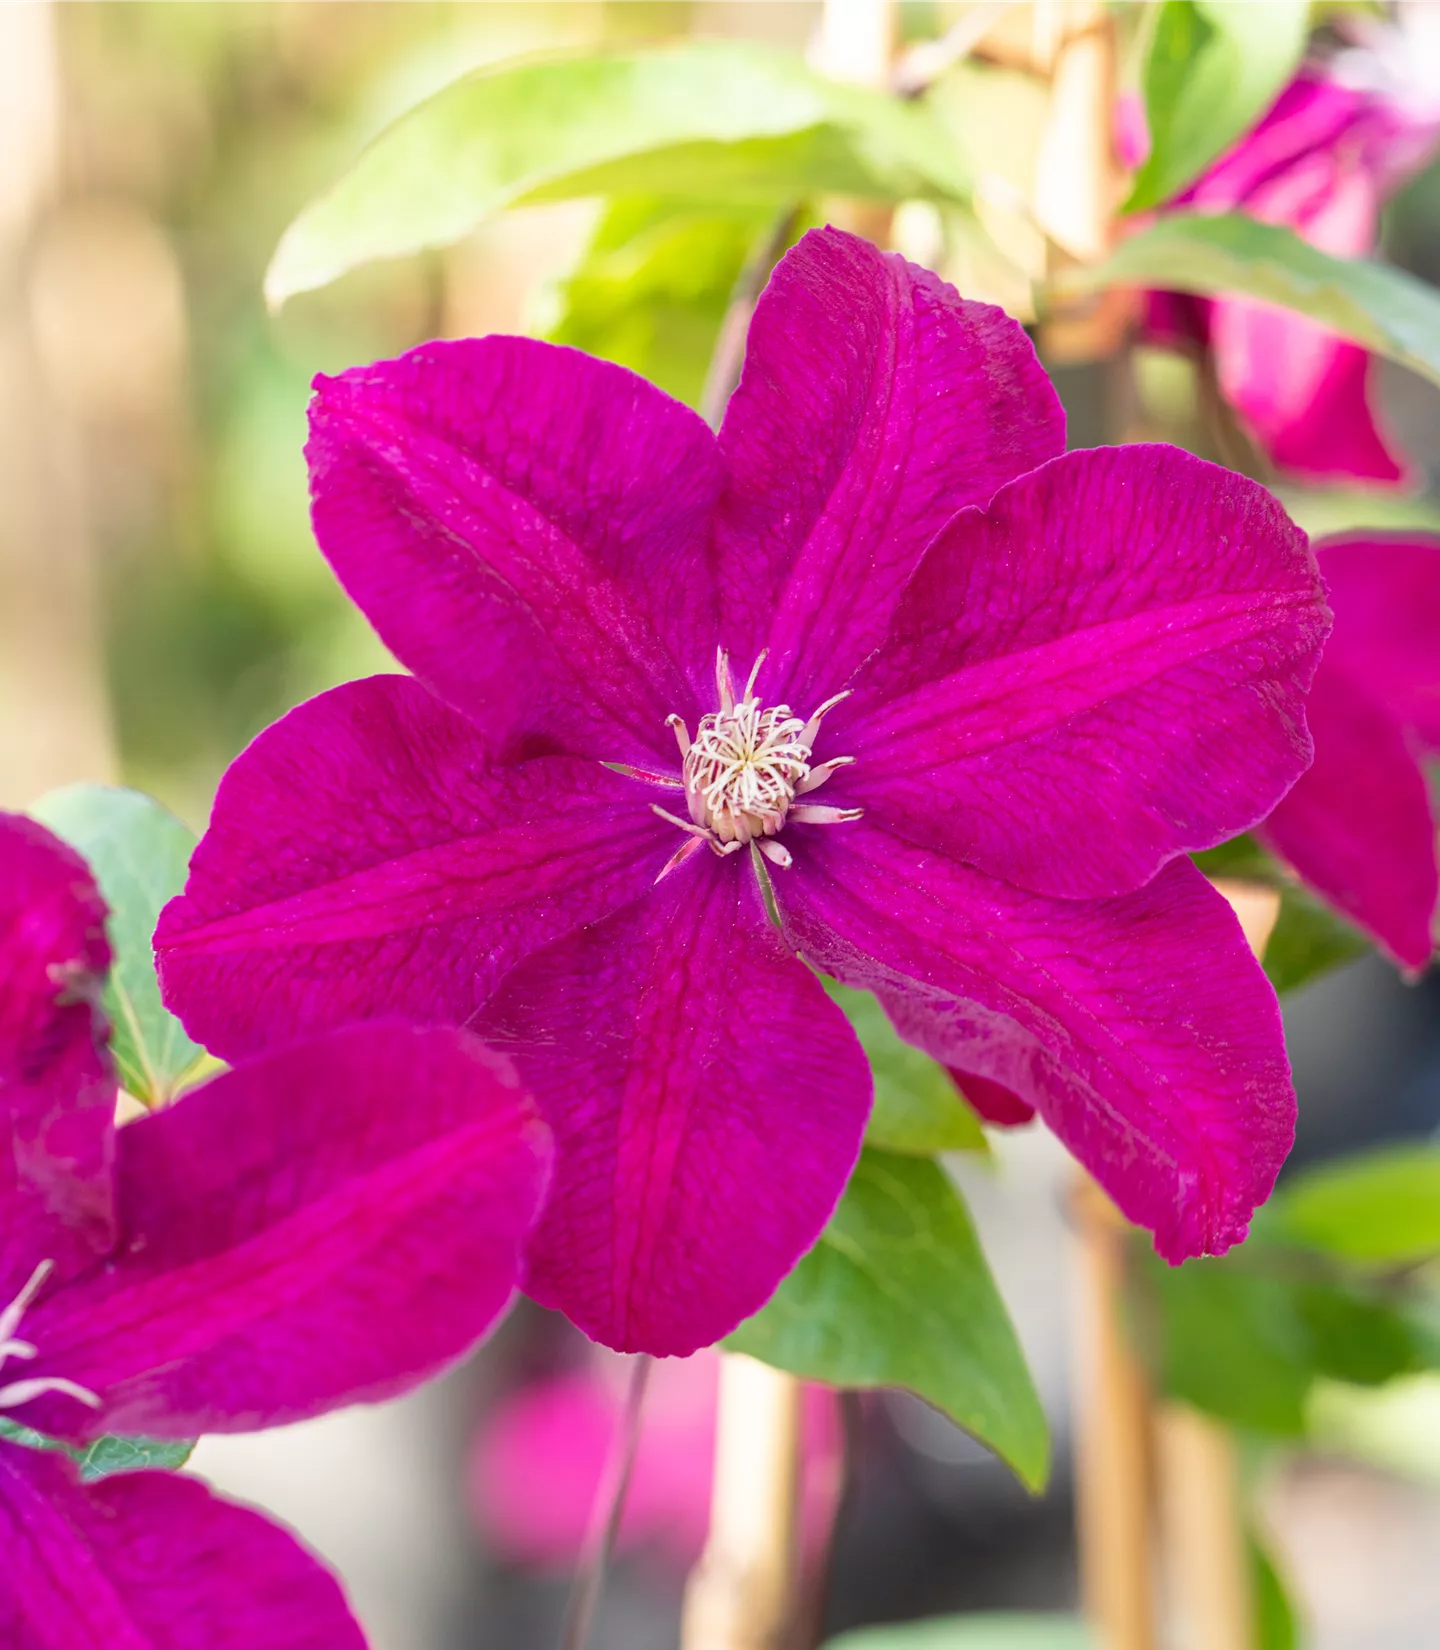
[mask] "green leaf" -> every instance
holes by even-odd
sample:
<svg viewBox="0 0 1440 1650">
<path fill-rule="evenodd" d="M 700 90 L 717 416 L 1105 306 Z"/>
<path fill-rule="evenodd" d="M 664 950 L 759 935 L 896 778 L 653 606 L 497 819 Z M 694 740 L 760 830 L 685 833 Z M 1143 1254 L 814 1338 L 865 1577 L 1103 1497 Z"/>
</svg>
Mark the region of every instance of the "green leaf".
<svg viewBox="0 0 1440 1650">
<path fill-rule="evenodd" d="M 1040 1613 L 976 1613 L 859 1629 L 828 1641 L 822 1650 L 1098 1650 L 1097 1642 L 1087 1625 L 1075 1616 Z"/>
<path fill-rule="evenodd" d="M 82 1479 L 89 1482 L 118 1473 L 146 1470 L 177 1470 L 185 1465 L 195 1447 L 195 1441 L 167 1441 L 106 1435 L 96 1440 L 83 1451 L 74 1451 Z"/>
<path fill-rule="evenodd" d="M 581 262 L 555 290 L 555 313 L 544 336 L 628 367 L 692 406 L 698 405 L 716 338 L 733 290 L 751 252 L 776 219 L 769 207 L 685 208 L 665 199 L 625 196 L 611 202 Z"/>
<path fill-rule="evenodd" d="M 1134 1325 L 1163 1392 L 1234 1425 L 1284 1438 L 1305 1434 L 1311 1388 L 1322 1378 L 1373 1387 L 1424 1367 L 1428 1356 L 1423 1334 L 1401 1310 L 1382 1295 L 1316 1276 L 1289 1276 L 1280 1271 L 1281 1257 L 1252 1242 L 1237 1256 L 1221 1260 L 1195 1260 L 1170 1269 L 1147 1249 L 1136 1246 L 1138 1292 L 1132 1303 Z"/>
<path fill-rule="evenodd" d="M 270 304 L 326 284 L 359 264 L 457 242 L 489 216 L 516 205 L 596 195 L 666 195 L 690 201 L 786 203 L 825 191 L 896 200 L 915 196 L 961 202 L 969 197 L 961 165 L 927 107 L 862 87 L 832 83 L 808 69 L 798 57 L 754 42 L 693 39 L 657 47 L 520 62 L 465 76 L 415 108 L 382 134 L 332 188 L 305 208 L 282 238 L 265 281 Z"/>
<path fill-rule="evenodd" d="M 1284 1183 L 1267 1209 L 1266 1234 L 1304 1245 L 1344 1261 L 1381 1266 L 1405 1266 L 1440 1254 L 1440 1146 L 1421 1141 L 1383 1148 L 1303 1171 Z"/>
<path fill-rule="evenodd" d="M 89 861 L 111 913 L 107 927 L 114 958 L 103 1001 L 112 1024 L 111 1046 L 125 1089 L 149 1107 L 168 1102 L 204 1054 L 162 1004 L 153 960 L 152 937 L 162 905 L 183 888 L 196 839 L 187 827 L 152 799 L 132 790 L 79 783 L 47 794 L 30 811 Z"/>
<path fill-rule="evenodd" d="M 1146 1293 L 1136 1312 L 1141 1343 L 1147 1343 L 1155 1378 L 1162 1391 L 1224 1421 L 1269 1434 L 1299 1438 L 1305 1431 L 1305 1402 L 1314 1378 L 1303 1327 L 1294 1319 L 1285 1283 L 1216 1261 L 1191 1261 L 1174 1270 L 1137 1244 L 1138 1270 Z"/>
<path fill-rule="evenodd" d="M 866 1134 L 867 1144 L 894 1152 L 927 1157 L 950 1149 L 989 1153 L 989 1143 L 977 1117 L 966 1104 L 949 1073 L 934 1060 L 901 1039 L 873 993 L 852 989 L 826 978 L 825 989 L 846 1014 L 870 1061 L 875 1087 L 875 1101 Z"/>
<path fill-rule="evenodd" d="M 195 1441 L 165 1441 L 104 1435 L 84 1448 L 73 1448 L 13 1421 L 0 1416 L 0 1437 L 24 1447 L 62 1453 L 75 1462 L 82 1479 L 89 1483 L 117 1473 L 147 1470 L 177 1470 L 185 1465 L 195 1447 Z"/>
<path fill-rule="evenodd" d="M 1152 148 L 1137 175 L 1126 210 L 1145 210 L 1161 205 L 1194 180 L 1263 115 L 1299 64 L 1308 32 L 1308 0 L 1163 0 L 1156 13 L 1142 79 Z"/>
<path fill-rule="evenodd" d="M 846 1388 L 905 1387 L 928 1400 L 1007 1461 L 1030 1488 L 1039 1490 L 1048 1474 L 1049 1444 L 1045 1419 L 1020 1347 L 961 1198 L 942 1169 L 932 1161 L 866 1148 L 835 1215 L 816 1246 L 784 1281 L 771 1301 L 723 1344 L 806 1378 Z"/>
<path fill-rule="evenodd" d="M 1305 889 L 1291 882 L 1283 885 L 1279 917 L 1266 945 L 1263 961 L 1264 969 L 1278 993 L 1288 993 L 1368 951 L 1370 943 L 1351 925 Z"/>
<path fill-rule="evenodd" d="M 1260 1540 L 1252 1532 L 1246 1537 L 1253 1605 L 1255 1650 L 1300 1650 L 1301 1632 L 1298 1614 L 1272 1558 Z"/>
<path fill-rule="evenodd" d="M 1290 230 L 1236 214 L 1217 215 L 1167 214 L 1123 242 L 1109 258 L 1097 265 L 1066 270 L 1053 284 L 1060 295 L 1081 295 L 1121 284 L 1209 295 L 1226 294 L 1251 297 L 1292 310 L 1440 384 L 1440 292 L 1402 271 L 1377 263 L 1333 257 L 1307 244 Z"/>
</svg>

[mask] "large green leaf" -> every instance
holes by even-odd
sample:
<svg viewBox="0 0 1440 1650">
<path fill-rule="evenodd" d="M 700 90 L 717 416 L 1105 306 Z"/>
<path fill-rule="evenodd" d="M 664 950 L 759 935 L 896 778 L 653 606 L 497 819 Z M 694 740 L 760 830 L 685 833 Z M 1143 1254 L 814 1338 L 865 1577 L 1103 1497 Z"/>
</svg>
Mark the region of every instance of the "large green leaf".
<svg viewBox="0 0 1440 1650">
<path fill-rule="evenodd" d="M 94 1481 L 117 1473 L 147 1470 L 177 1470 L 185 1464 L 195 1447 L 195 1441 L 166 1441 L 105 1435 L 83 1448 L 73 1448 L 0 1415 L 0 1437 L 25 1447 L 67 1454 L 75 1463 L 83 1480 Z"/>
<path fill-rule="evenodd" d="M 962 1201 L 943 1170 L 932 1161 L 867 1148 L 835 1215 L 816 1246 L 784 1281 L 768 1305 L 738 1328 L 724 1344 L 793 1373 L 844 1388 L 905 1387 L 925 1398 L 1005 1459 L 1031 1489 L 1042 1487 L 1048 1472 L 1049 1444 L 1045 1419 L 1015 1334 Z"/>
<path fill-rule="evenodd" d="M 1097 1641 L 1089 1628 L 1078 1617 L 1056 1614 L 1004 1613 L 976 1613 L 866 1628 L 849 1632 L 827 1642 L 822 1650 L 1098 1650 Z"/>
<path fill-rule="evenodd" d="M 719 328 L 738 278 L 756 244 L 776 220 L 774 209 L 764 205 L 711 208 L 681 205 L 663 198 L 626 196 L 611 201 L 581 262 L 554 291 L 554 313 L 544 331 L 549 339 L 622 364 L 694 407 L 698 404 Z"/>
<path fill-rule="evenodd" d="M 1143 211 L 1162 204 L 1190 183 L 1263 115 L 1299 63 L 1308 31 L 1309 0 L 1163 0 L 1156 11 L 1142 80 L 1152 149 L 1137 175 L 1126 209 Z"/>
<path fill-rule="evenodd" d="M 1137 1293 L 1132 1317 L 1163 1392 L 1230 1423 L 1267 1434 L 1297 1438 L 1305 1433 L 1311 1390 L 1321 1378 L 1371 1387 L 1426 1367 L 1433 1354 L 1421 1327 L 1383 1293 L 1285 1267 L 1281 1256 L 1253 1240 L 1232 1259 L 1191 1261 L 1173 1270 L 1137 1245 Z"/>
<path fill-rule="evenodd" d="M 1253 1604 L 1255 1650 L 1300 1650 L 1301 1630 L 1298 1613 L 1278 1570 L 1266 1547 L 1252 1531 L 1246 1537 Z"/>
<path fill-rule="evenodd" d="M 829 994 L 848 1017 L 870 1061 L 876 1096 L 866 1135 L 867 1144 L 907 1155 L 932 1156 L 949 1149 L 988 1153 L 990 1146 L 978 1119 L 965 1102 L 947 1071 L 931 1058 L 901 1039 L 873 993 L 852 989 L 828 979 L 824 983 Z"/>
<path fill-rule="evenodd" d="M 1425 1140 L 1383 1148 L 1303 1171 L 1285 1183 L 1266 1209 L 1266 1235 L 1285 1238 L 1345 1261 L 1382 1266 L 1403 1266 L 1440 1255 L 1440 1147 Z"/>
<path fill-rule="evenodd" d="M 1376 263 L 1333 257 L 1307 244 L 1290 230 L 1236 214 L 1216 215 L 1164 214 L 1151 225 L 1123 241 L 1110 257 L 1098 265 L 1067 270 L 1055 279 L 1055 290 L 1064 295 L 1084 294 L 1119 284 L 1168 289 L 1204 295 L 1231 294 L 1262 300 L 1296 312 L 1440 384 L 1440 292 L 1400 270 Z"/>
<path fill-rule="evenodd" d="M 32 814 L 80 852 L 90 864 L 111 913 L 107 930 L 114 959 L 105 994 L 105 1006 L 112 1023 L 112 1048 L 125 1089 L 148 1106 L 162 1105 L 172 1097 L 204 1054 L 162 1004 L 153 960 L 152 937 L 162 905 L 183 888 L 196 837 L 177 819 L 147 795 L 120 788 L 79 783 L 48 794 L 32 807 Z"/>
<path fill-rule="evenodd" d="M 824 191 L 895 200 L 914 196 L 959 201 L 968 197 L 961 165 L 927 107 L 829 81 L 809 70 L 798 57 L 753 42 L 688 40 L 653 48 L 526 61 L 467 75 L 416 107 L 381 135 L 331 189 L 306 207 L 281 240 L 265 282 L 270 303 L 322 285 L 363 262 L 457 242 L 488 216 L 520 204 L 595 195 L 664 194 L 694 202 L 786 202 Z"/>
</svg>

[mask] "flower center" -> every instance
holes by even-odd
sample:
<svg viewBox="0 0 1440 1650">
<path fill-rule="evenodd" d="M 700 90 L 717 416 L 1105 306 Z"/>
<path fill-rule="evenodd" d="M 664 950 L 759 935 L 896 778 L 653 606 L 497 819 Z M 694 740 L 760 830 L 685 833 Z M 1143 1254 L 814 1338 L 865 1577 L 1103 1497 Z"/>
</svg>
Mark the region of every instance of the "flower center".
<svg viewBox="0 0 1440 1650">
<path fill-rule="evenodd" d="M 40 1262 L 19 1294 L 0 1314 L 0 1368 L 9 1360 L 29 1361 L 37 1355 L 38 1348 L 31 1342 L 15 1338 L 25 1313 L 33 1303 L 53 1267 L 53 1262 L 47 1259 Z M 56 1376 L 13 1381 L 0 1386 L 0 1410 L 14 1409 L 46 1394 L 56 1393 L 69 1396 L 91 1407 L 99 1408 L 101 1401 L 97 1395 L 76 1383 Z"/>
<path fill-rule="evenodd" d="M 811 759 L 824 715 L 849 695 L 847 690 L 828 699 L 806 721 L 793 714 L 788 705 L 764 706 L 752 690 L 766 653 L 757 658 L 743 693 L 736 699 L 727 655 L 722 648 L 717 654 L 716 679 L 720 709 L 703 717 L 693 740 L 680 716 L 666 719 L 676 735 L 683 763 L 683 782 L 690 817 L 688 821 L 656 806 L 655 812 L 692 835 L 661 872 L 662 878 L 705 841 L 720 856 L 732 853 L 752 842 L 774 863 L 783 867 L 793 862 L 789 851 L 775 840 L 787 820 L 827 825 L 861 817 L 861 810 L 797 803 L 797 798 L 815 790 L 854 758 L 842 756 L 814 766 Z"/>
</svg>

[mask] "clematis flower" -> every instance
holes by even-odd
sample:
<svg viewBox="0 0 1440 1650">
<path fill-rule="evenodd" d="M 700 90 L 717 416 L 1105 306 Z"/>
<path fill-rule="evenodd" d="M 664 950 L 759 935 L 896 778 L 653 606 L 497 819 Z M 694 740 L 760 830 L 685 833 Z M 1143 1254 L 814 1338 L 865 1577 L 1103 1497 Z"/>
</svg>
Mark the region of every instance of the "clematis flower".
<svg viewBox="0 0 1440 1650">
<path fill-rule="evenodd" d="M 1019 325 L 870 243 L 829 229 L 811 233 L 779 264 L 753 318 L 743 376 L 717 438 L 692 412 L 619 367 L 521 337 L 439 343 L 317 383 L 309 451 L 317 538 L 345 586 L 416 678 L 377 677 L 322 694 L 263 733 L 226 773 L 184 893 L 163 912 L 156 940 L 165 994 L 194 1034 L 230 1057 L 302 1030 L 388 1012 L 465 1023 L 510 1052 L 558 1137 L 555 1187 L 527 1256 L 527 1291 L 616 1349 L 688 1354 L 757 1309 L 822 1230 L 855 1162 L 873 1095 L 863 1052 L 809 966 L 877 992 L 904 1035 L 949 1066 L 997 1083 L 1039 1112 L 1171 1258 L 1224 1249 L 1242 1236 L 1291 1141 L 1293 1102 L 1275 1004 L 1226 905 L 1181 856 L 1262 818 L 1310 760 L 1302 703 L 1327 620 L 1308 543 L 1263 488 L 1169 447 L 1064 453 L 1061 409 Z"/>
<path fill-rule="evenodd" d="M 1300 71 L 1263 119 L 1172 204 L 1199 211 L 1240 211 L 1261 221 L 1289 227 L 1311 244 L 1338 257 L 1368 257 L 1377 247 L 1380 211 L 1386 199 L 1424 163 L 1440 140 L 1440 100 L 1401 79 L 1377 54 L 1356 48 Z M 1162 293 L 1151 300 L 1151 328 L 1162 336 L 1197 337 L 1212 348 L 1220 390 L 1276 465 L 1299 475 L 1395 482 L 1406 469 L 1396 444 L 1381 430 L 1371 403 L 1372 361 L 1365 351 L 1326 329 L 1276 307 L 1234 297 L 1208 301 Z"/>
<path fill-rule="evenodd" d="M 266 1055 L 118 1132 L 113 1125 L 116 1090 L 95 1005 L 108 957 L 103 906 L 83 862 L 35 822 L 0 814 L 0 1414 L 74 1444 L 114 1431 L 172 1439 L 265 1426 L 404 1391 L 461 1354 L 508 1304 L 547 1173 L 548 1134 L 505 1063 L 460 1030 L 365 1024 Z M 83 1485 L 67 1459 L 0 1438 L 0 1642 L 16 1650 L 292 1650 L 363 1648 L 363 1638 L 334 1579 L 285 1532 L 191 1480 L 153 1471 Z"/>
<path fill-rule="evenodd" d="M 1404 967 L 1417 972 L 1430 961 L 1437 894 L 1437 821 L 1422 761 L 1440 751 L 1440 538 L 1370 531 L 1324 539 L 1314 547 L 1335 610 L 1335 625 L 1308 702 L 1316 749 L 1314 764 L 1256 833 L 1327 899 L 1370 934 Z"/>
<path fill-rule="evenodd" d="M 624 1374 L 605 1353 L 590 1365 L 529 1383 L 505 1398 L 486 1417 L 473 1442 L 468 1471 L 469 1500 L 477 1523 L 495 1549 L 516 1562 L 538 1566 L 571 1565 L 580 1557 L 595 1509 L 594 1504 L 624 1407 Z M 619 1549 L 651 1554 L 684 1574 L 700 1555 L 709 1527 L 717 1403 L 718 1355 L 706 1350 L 686 1359 L 660 1361 L 652 1368 L 618 1538 Z M 832 1389 L 806 1384 L 802 1416 L 800 1531 L 808 1559 L 819 1557 L 832 1524 L 841 1470 L 838 1396 Z"/>
</svg>

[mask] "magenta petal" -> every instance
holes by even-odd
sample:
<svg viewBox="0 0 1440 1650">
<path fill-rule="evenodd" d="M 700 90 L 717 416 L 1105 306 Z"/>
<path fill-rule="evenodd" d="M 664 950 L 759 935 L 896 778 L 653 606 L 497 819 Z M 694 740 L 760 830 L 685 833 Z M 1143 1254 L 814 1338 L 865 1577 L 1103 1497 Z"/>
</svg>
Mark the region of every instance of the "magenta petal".
<svg viewBox="0 0 1440 1650">
<path fill-rule="evenodd" d="M 1319 540 L 1315 551 L 1335 609 L 1335 630 L 1326 652 L 1326 662 L 1339 666 L 1417 736 L 1426 749 L 1440 751 L 1440 539 L 1430 535 L 1368 532 Z"/>
<path fill-rule="evenodd" d="M 648 898 L 534 956 L 511 975 L 476 1025 L 482 1036 L 508 1049 L 556 1133 L 555 1187 L 530 1252 L 526 1289 L 543 1304 L 561 1308 L 585 1333 L 619 1350 L 681 1356 L 720 1338 L 759 1306 L 820 1234 L 856 1161 L 872 1095 L 868 1066 L 847 1021 L 767 922 L 751 865 L 701 854 L 678 869 Z"/>
<path fill-rule="evenodd" d="M 1017 1127 L 1030 1123 L 1036 1115 L 1036 1108 L 1001 1084 L 973 1073 L 950 1068 L 952 1076 L 969 1104 L 986 1122 L 1003 1127 Z"/>
<path fill-rule="evenodd" d="M 228 1060 L 282 1037 L 392 1013 L 419 1020 L 464 1023 L 512 962 L 582 922 L 591 921 L 647 889 L 674 848 L 675 830 L 650 813 L 649 801 L 673 795 L 572 756 L 540 758 L 513 767 L 491 768 L 469 723 L 411 679 L 380 677 L 340 687 L 298 708 L 258 737 L 222 779 L 209 829 L 193 857 L 187 889 L 163 911 L 155 941 L 165 998 L 198 1041 Z"/>
<path fill-rule="evenodd" d="M 1170 447 L 1131 446 L 1070 453 L 1003 489 L 986 511 L 965 511 L 945 529 L 918 569 L 894 617 L 889 641 L 826 726 L 826 747 L 858 758 L 825 798 L 862 805 L 885 828 L 1035 892 L 1071 898 L 1121 893 L 1140 886 L 1174 855 L 1221 842 L 1264 817 L 1309 763 L 1303 701 L 1328 625 L 1320 582 L 1304 535 L 1259 485 Z"/>
<path fill-rule="evenodd" d="M 1001 484 L 1064 450 L 1063 412 L 1022 328 L 995 307 L 962 300 L 947 282 L 852 235 L 828 228 L 807 234 L 776 269 L 751 322 L 744 374 L 727 412 L 719 443 L 731 471 L 717 534 L 726 644 L 745 668 L 767 641 L 773 653 L 762 680 L 765 697 L 809 709 L 839 689 L 882 637 L 895 600 L 930 539 L 959 507 L 986 501 Z"/>
<path fill-rule="evenodd" d="M 1432 927 L 1440 884 L 1436 858 L 1436 824 L 1423 771 L 1400 723 L 1327 657 L 1318 673 L 1307 705 L 1317 748 L 1314 763 L 1259 830 L 1263 839 L 1291 864 L 1298 874 L 1376 939 L 1402 964 L 1418 971 L 1430 960 Z"/>
<path fill-rule="evenodd" d="M 365 1640 L 334 1577 L 288 1533 L 254 1512 L 219 1499 L 197 1480 L 160 1472 L 122 1474 L 88 1487 L 80 1484 L 71 1465 L 52 1456 L 0 1443 L 0 1642 L 9 1650 L 320 1650 L 365 1650 Z"/>
<path fill-rule="evenodd" d="M 467 1350 L 506 1307 L 516 1286 L 522 1250 L 544 1194 L 550 1139 L 508 1063 L 461 1030 L 381 1024 L 355 1026 L 257 1058 L 119 1133 L 118 1189 L 121 1236 L 112 1262 L 43 1298 L 24 1326 L 41 1353 L 25 1373 L 67 1377 L 99 1395 L 104 1407 L 92 1413 L 65 1396 L 42 1399 L 20 1412 L 27 1423 L 69 1438 L 107 1431 L 165 1437 L 247 1430 L 302 1419 L 347 1402 L 387 1398 L 426 1379 Z"/>
<path fill-rule="evenodd" d="M 663 718 L 697 709 L 687 671 L 700 683 L 713 680 L 715 629 L 709 531 L 722 476 L 713 436 L 694 413 L 626 370 L 568 349 L 518 337 L 428 343 L 400 358 L 317 380 L 309 443 L 315 535 L 343 584 L 400 660 L 501 744 L 525 738 L 608 760 L 638 760 L 674 749 Z"/>
<path fill-rule="evenodd" d="M 83 860 L 36 821 L 0 812 L 0 1211 L 0 1308 L 14 1298 L 40 1260 L 51 1260 L 58 1276 L 67 1276 L 109 1246 L 113 1233 L 111 1170 L 116 1081 L 104 1045 L 106 1029 L 98 1001 L 111 956 L 104 932 L 106 909 Z"/>
<path fill-rule="evenodd" d="M 1279 467 L 1297 475 L 1321 478 L 1346 477 L 1388 483 L 1404 480 L 1408 467 L 1398 448 L 1381 433 L 1370 399 L 1371 360 L 1364 350 L 1319 326 L 1265 305 L 1223 298 L 1212 305 L 1210 333 L 1221 387 L 1261 445 Z"/>
<path fill-rule="evenodd" d="M 1188 860 L 1177 861 L 1137 893 L 1107 901 L 1064 902 L 1026 894 L 864 823 L 839 828 L 796 827 L 795 865 L 775 883 L 788 937 L 809 959 L 847 984 L 876 990 L 902 1035 L 950 1067 L 987 1078 L 1034 1108 L 1133 1221 L 1152 1230 L 1160 1253 L 1170 1260 L 1223 1251 L 1244 1237 L 1252 1210 L 1267 1196 L 1293 1137 L 1295 1110 L 1276 1000 L 1227 905 Z"/>
</svg>

